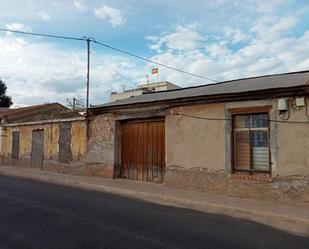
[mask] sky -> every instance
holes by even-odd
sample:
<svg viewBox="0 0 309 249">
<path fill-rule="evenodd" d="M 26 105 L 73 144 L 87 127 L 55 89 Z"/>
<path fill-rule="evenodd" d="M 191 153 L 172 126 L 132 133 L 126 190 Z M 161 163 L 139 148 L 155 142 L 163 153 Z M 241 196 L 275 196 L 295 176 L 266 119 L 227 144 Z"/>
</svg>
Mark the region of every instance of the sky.
<svg viewBox="0 0 309 249">
<path fill-rule="evenodd" d="M 15 30 L 78 37 L 92 37 L 98 41 L 152 60 L 218 81 L 294 71 L 309 70 L 309 0 L 240 0 L 236 1 L 226 0 L 143 0 L 43 0 L 0 0 L 0 27 Z M 63 104 L 74 97 L 85 98 L 86 90 L 86 66 L 87 60 L 86 45 L 85 41 L 71 41 L 29 36 L 4 32 L 0 32 L 0 78 L 7 84 L 8 94 L 12 97 L 15 107 L 52 102 L 59 102 Z M 140 84 L 145 83 L 148 75 L 151 82 L 155 82 L 158 76 L 150 74 L 154 65 L 92 43 L 91 47 L 90 104 L 102 104 L 108 100 L 109 93 L 133 88 Z M 167 69 L 159 66 L 159 80 L 166 80 L 183 87 L 212 83 L 212 80 L 206 80 Z"/>
</svg>

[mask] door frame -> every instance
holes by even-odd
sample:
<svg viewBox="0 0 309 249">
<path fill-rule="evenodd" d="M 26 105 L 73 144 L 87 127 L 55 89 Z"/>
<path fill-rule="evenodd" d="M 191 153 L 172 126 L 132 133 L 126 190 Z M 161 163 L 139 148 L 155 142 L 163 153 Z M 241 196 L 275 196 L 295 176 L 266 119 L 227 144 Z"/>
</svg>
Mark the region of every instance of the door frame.
<svg viewBox="0 0 309 249">
<path fill-rule="evenodd" d="M 161 184 L 165 182 L 165 176 L 166 166 L 165 162 L 166 154 L 166 138 L 165 133 L 166 135 L 165 128 L 165 119 L 164 115 L 163 117 L 159 116 L 161 117 L 143 118 L 134 118 L 122 120 L 117 120 L 118 124 L 118 132 L 116 132 L 115 141 L 119 141 L 115 143 L 117 145 L 115 149 L 119 152 L 114 154 L 116 159 L 115 167 L 117 165 L 119 168 L 119 170 L 115 176 L 118 178 L 122 178 L 122 174 L 123 166 L 122 161 L 123 163 L 123 156 L 122 151 L 123 145 L 122 140 L 123 132 L 123 126 L 128 124 L 149 123 L 153 123 L 158 122 L 163 123 L 164 127 L 163 134 L 164 141 L 163 142 L 164 146 L 163 159 L 163 171 L 162 180 Z M 156 182 L 154 181 L 144 181 L 147 182 Z"/>
</svg>

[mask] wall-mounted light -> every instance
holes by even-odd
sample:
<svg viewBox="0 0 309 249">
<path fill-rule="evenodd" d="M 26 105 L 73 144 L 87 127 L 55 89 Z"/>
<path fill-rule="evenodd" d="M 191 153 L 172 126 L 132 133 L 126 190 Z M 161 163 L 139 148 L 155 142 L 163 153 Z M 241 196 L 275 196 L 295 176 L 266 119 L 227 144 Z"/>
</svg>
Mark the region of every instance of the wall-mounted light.
<svg viewBox="0 0 309 249">
<path fill-rule="evenodd" d="M 281 98 L 280 100 L 279 98 L 278 105 L 278 110 L 279 114 L 282 113 L 280 114 L 287 112 L 288 110 L 288 106 L 287 102 L 285 98 Z"/>
<path fill-rule="evenodd" d="M 289 105 L 287 99 L 283 98 L 280 98 L 278 101 L 278 112 L 280 119 L 287 120 L 289 117 Z"/>
</svg>

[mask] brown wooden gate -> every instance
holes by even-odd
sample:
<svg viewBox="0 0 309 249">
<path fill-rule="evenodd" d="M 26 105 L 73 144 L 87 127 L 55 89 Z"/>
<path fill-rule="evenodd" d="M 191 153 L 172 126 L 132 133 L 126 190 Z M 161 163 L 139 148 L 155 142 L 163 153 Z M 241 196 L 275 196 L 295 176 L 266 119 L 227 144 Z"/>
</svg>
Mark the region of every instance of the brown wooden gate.
<svg viewBox="0 0 309 249">
<path fill-rule="evenodd" d="M 123 123 L 122 128 L 121 162 L 121 177 L 129 179 L 154 182 L 159 183 L 163 182 L 165 167 L 165 142 L 164 121 L 160 120 L 154 121 L 134 121 Z"/>
</svg>

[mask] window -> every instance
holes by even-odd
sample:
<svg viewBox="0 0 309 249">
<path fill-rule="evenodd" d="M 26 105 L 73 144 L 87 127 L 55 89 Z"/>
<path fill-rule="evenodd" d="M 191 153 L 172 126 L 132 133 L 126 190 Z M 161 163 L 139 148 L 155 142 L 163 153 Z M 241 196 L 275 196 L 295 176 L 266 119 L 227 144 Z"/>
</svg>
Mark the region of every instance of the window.
<svg viewBox="0 0 309 249">
<path fill-rule="evenodd" d="M 234 156 L 233 165 L 233 169 L 236 173 L 237 171 L 244 172 L 254 172 L 269 173 L 270 169 L 269 154 L 269 118 L 267 113 L 261 113 L 257 114 L 245 114 L 233 115 L 233 138 L 234 144 L 233 148 Z"/>
<path fill-rule="evenodd" d="M 11 155 L 12 159 L 18 159 L 19 157 L 19 147 L 20 139 L 20 135 L 19 131 L 13 131 L 12 134 L 12 153 Z"/>
</svg>

